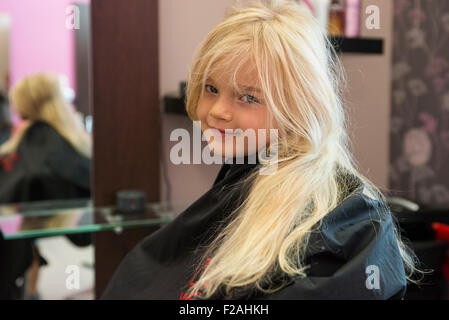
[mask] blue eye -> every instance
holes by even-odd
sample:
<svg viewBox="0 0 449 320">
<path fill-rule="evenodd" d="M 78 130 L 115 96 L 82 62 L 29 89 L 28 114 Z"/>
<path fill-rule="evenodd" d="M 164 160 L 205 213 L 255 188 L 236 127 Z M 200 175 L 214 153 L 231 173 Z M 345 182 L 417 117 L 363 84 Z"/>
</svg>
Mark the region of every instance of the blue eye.
<svg viewBox="0 0 449 320">
<path fill-rule="evenodd" d="M 244 103 L 251 104 L 260 104 L 259 100 L 253 96 L 246 94 L 245 94 L 241 96 L 241 98 Z M 205 87 L 206 92 L 212 93 L 213 94 L 217 94 L 218 92 L 218 90 L 212 85 L 206 84 Z"/>
<path fill-rule="evenodd" d="M 207 92 L 215 93 L 219 92 L 216 90 L 216 88 L 211 85 L 205 85 L 205 87 Z M 211 88 L 211 90 L 215 90 L 215 92 L 210 92 L 212 91 L 208 90 L 208 88 Z"/>
<path fill-rule="evenodd" d="M 248 94 L 244 95 L 243 95 L 242 99 L 246 97 L 248 97 L 249 101 L 245 101 L 243 102 L 251 104 L 255 103 L 259 103 L 258 99 L 250 95 L 246 95 Z"/>
</svg>

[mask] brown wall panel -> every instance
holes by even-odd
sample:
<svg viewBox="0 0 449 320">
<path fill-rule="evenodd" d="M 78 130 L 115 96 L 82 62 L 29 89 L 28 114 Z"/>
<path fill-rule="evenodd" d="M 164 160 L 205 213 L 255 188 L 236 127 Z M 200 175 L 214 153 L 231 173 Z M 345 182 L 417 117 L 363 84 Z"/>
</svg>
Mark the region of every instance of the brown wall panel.
<svg viewBox="0 0 449 320">
<path fill-rule="evenodd" d="M 125 189 L 140 189 L 147 193 L 148 201 L 159 201 L 159 164 L 160 142 L 158 38 L 158 4 L 156 0 L 91 0 L 92 49 L 92 99 L 94 146 L 93 169 L 93 198 L 95 206 L 107 206 L 115 203 L 115 195 L 117 191 Z M 119 235 L 112 232 L 100 232 L 95 235 L 96 290 L 97 298 L 101 295 L 114 270 L 124 256 L 141 239 L 153 229 L 142 228 L 128 230 Z"/>
</svg>

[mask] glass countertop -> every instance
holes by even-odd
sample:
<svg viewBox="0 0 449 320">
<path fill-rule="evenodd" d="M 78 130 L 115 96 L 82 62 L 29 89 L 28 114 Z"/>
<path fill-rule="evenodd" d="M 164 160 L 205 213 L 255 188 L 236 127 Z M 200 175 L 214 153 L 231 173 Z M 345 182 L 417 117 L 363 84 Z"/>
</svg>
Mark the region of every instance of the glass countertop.
<svg viewBox="0 0 449 320">
<path fill-rule="evenodd" d="M 113 207 L 93 207 L 91 199 L 77 199 L 75 200 L 67 200 L 45 201 L 0 205 L 0 229 L 5 240 L 42 237 L 78 233 L 94 232 L 112 230 L 119 232 L 123 229 L 150 226 L 162 226 L 169 223 L 186 207 L 185 203 L 174 203 L 160 202 L 148 203 L 144 211 L 133 213 L 120 213 Z"/>
</svg>

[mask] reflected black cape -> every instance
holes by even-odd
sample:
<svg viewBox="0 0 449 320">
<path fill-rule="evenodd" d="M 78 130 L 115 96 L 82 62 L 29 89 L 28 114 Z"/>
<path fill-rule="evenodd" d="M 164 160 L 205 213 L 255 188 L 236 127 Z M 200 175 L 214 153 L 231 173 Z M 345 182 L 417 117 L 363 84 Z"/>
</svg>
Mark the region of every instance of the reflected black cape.
<svg viewBox="0 0 449 320">
<path fill-rule="evenodd" d="M 272 294 L 263 294 L 254 290 L 224 297 L 219 289 L 212 299 L 359 299 L 402 299 L 406 289 L 406 279 L 404 270 L 392 224 L 391 215 L 385 219 L 379 218 L 375 202 L 362 194 L 362 188 L 343 202 L 325 217 L 320 232 L 312 233 L 307 252 L 306 264 L 310 265 L 306 278 L 294 280 L 287 286 Z M 195 280 L 197 267 L 202 265 L 200 254 L 195 254 L 194 249 L 206 239 L 210 239 L 211 231 L 220 225 L 220 222 L 240 200 L 238 196 L 247 190 L 229 191 L 228 186 L 236 182 L 258 168 L 258 164 L 239 164 L 223 165 L 214 183 L 213 187 L 170 223 L 144 239 L 128 254 L 119 266 L 101 298 L 106 299 L 174 299 L 189 300 L 196 297 L 188 297 L 185 293 L 191 281 Z M 377 266 L 379 273 L 379 288 L 367 285 L 368 279 L 372 275 L 369 266 Z"/>
<path fill-rule="evenodd" d="M 11 203 L 58 199 L 86 198 L 90 197 L 90 160 L 77 152 L 66 139 L 61 136 L 52 126 L 40 121 L 32 124 L 27 130 L 18 147 L 17 158 L 12 164 L 11 170 L 6 170 L 5 166 L 0 166 L 0 203 Z"/>
<path fill-rule="evenodd" d="M 43 122 L 38 121 L 32 124 L 23 136 L 16 153 L 16 158 L 10 157 L 0 159 L 0 204 L 59 199 L 90 198 L 90 160 L 77 152 L 66 139 L 61 136 L 53 127 Z M 14 294 L 14 281 L 24 273 L 32 262 L 32 238 L 17 240 L 4 240 L 0 230 L 0 299 L 20 298 Z M 68 238 L 76 245 L 84 246 L 91 242 L 90 235 L 69 235 Z M 45 264 L 45 260 L 41 259 L 41 264 Z"/>
</svg>

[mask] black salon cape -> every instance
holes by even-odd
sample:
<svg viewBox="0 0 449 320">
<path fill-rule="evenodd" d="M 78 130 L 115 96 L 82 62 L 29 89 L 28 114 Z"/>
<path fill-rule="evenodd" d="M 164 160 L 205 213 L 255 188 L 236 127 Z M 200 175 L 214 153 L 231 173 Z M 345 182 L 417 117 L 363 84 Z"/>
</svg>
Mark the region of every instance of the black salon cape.
<svg viewBox="0 0 449 320">
<path fill-rule="evenodd" d="M 383 220 L 379 218 L 374 202 L 362 194 L 361 190 L 350 197 L 326 216 L 320 233 L 313 233 L 310 238 L 306 262 L 310 267 L 306 278 L 296 280 L 275 293 L 265 294 L 253 291 L 224 297 L 218 290 L 211 299 L 280 299 L 284 300 L 297 299 L 402 299 L 406 289 L 406 276 L 393 229 L 391 217 Z M 107 287 L 101 299 L 172 299 L 191 300 L 199 297 L 190 297 L 185 294 L 190 282 L 195 280 L 197 267 L 204 264 L 199 260 L 201 256 L 192 254 L 194 248 L 211 234 L 211 230 L 218 226 L 218 221 L 230 212 L 231 204 L 236 203 L 238 194 L 247 190 L 241 190 L 225 195 L 227 186 L 246 176 L 250 171 L 259 168 L 254 164 L 224 164 L 217 177 L 213 187 L 169 224 L 143 239 L 125 258 L 119 266 Z M 379 288 L 373 287 L 372 274 L 368 266 L 378 266 Z"/>
<path fill-rule="evenodd" d="M 90 160 L 77 152 L 68 141 L 61 136 L 53 127 L 40 121 L 32 124 L 25 133 L 18 147 L 16 160 L 8 171 L 0 164 L 0 204 L 59 199 L 90 198 Z M 0 230 L 0 299 L 11 299 L 16 298 L 13 292 L 15 288 L 14 281 L 24 273 L 32 262 L 32 245 L 33 239 L 13 240 L 4 240 Z M 70 235 L 69 239 L 74 243 L 83 246 L 88 244 L 91 240 L 89 235 Z"/>
<path fill-rule="evenodd" d="M 90 160 L 77 152 L 68 141 L 61 136 L 53 127 L 40 121 L 32 124 L 27 130 L 18 147 L 18 157 L 11 171 L 7 171 L 0 167 L 0 203 L 9 203 L 59 199 L 85 198 L 90 196 Z"/>
</svg>

